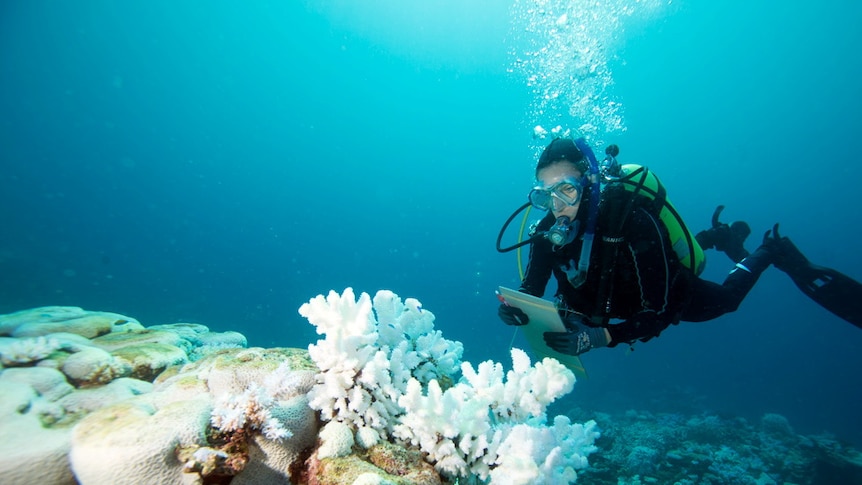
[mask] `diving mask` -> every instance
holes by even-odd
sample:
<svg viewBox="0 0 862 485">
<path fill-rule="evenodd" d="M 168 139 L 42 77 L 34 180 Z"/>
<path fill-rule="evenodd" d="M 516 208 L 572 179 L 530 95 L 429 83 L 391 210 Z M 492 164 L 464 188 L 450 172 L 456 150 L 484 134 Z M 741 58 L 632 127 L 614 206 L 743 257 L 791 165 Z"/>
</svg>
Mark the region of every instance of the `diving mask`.
<svg viewBox="0 0 862 485">
<path fill-rule="evenodd" d="M 568 177 L 547 188 L 537 186 L 532 189 L 529 195 L 529 199 L 532 206 L 538 209 L 548 211 L 561 211 L 567 206 L 572 206 L 576 204 L 580 201 L 582 183 L 580 179 Z"/>
</svg>

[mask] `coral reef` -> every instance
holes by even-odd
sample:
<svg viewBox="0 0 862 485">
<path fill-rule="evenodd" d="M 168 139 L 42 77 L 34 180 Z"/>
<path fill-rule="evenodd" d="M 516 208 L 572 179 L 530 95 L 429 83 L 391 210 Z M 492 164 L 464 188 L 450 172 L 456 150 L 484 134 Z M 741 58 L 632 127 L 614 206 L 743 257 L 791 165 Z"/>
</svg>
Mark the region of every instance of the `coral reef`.
<svg viewBox="0 0 862 485">
<path fill-rule="evenodd" d="M 293 388 L 304 388 L 303 378 L 308 379 L 305 375 L 294 372 L 289 363 L 282 363 L 275 371 L 264 378 L 262 386 L 252 382 L 239 394 L 224 393 L 218 397 L 214 408 L 211 414 L 211 425 L 223 432 L 229 432 L 244 429 L 251 431 L 260 430 L 269 440 L 278 440 L 290 437 L 292 433 L 282 425 L 282 421 L 275 417 L 274 413 L 284 406 L 285 396 L 294 397 Z"/>
<path fill-rule="evenodd" d="M 0 475 L 5 483 L 83 484 L 92 483 L 191 483 L 230 470 L 235 483 L 253 483 L 260 478 L 283 480 L 302 452 L 315 444 L 317 421 L 305 398 L 315 370 L 302 349 L 245 349 L 246 339 L 236 332 L 214 333 L 203 325 L 183 323 L 146 328 L 132 318 L 105 312 L 89 312 L 76 307 L 43 307 L 0 316 L 0 420 Z M 240 414 L 242 424 L 219 428 L 217 416 L 231 408 Z"/>
<path fill-rule="evenodd" d="M 785 417 L 775 414 L 765 414 L 757 424 L 738 417 L 725 418 L 710 414 L 687 416 L 680 414 L 630 411 L 618 416 L 599 413 L 596 419 L 603 431 L 596 444 L 602 451 L 593 455 L 590 468 L 581 473 L 587 483 L 613 485 L 659 483 L 686 485 L 717 485 L 721 484 L 758 485 L 781 484 L 812 485 L 827 483 L 862 483 L 862 454 L 829 436 L 802 436 L 795 433 Z"/>
<path fill-rule="evenodd" d="M 305 397 L 313 382 L 314 371 L 294 357 L 299 350 L 250 348 L 219 350 L 197 361 L 183 365 L 173 372 L 163 374 L 153 383 L 153 391 L 101 409 L 83 419 L 74 429 L 70 458 L 77 478 L 83 483 L 185 483 L 189 473 L 197 473 L 204 482 L 230 479 L 233 484 L 283 482 L 291 476 L 290 468 L 316 440 L 317 420 Z M 95 450 L 107 447 L 118 450 L 116 460 L 139 468 L 133 475 L 97 458 Z M 145 434 L 148 448 L 134 444 Z"/>
<path fill-rule="evenodd" d="M 713 415 L 630 411 L 620 415 L 575 411 L 548 419 L 547 406 L 573 389 L 574 375 L 553 359 L 532 363 L 525 352 L 513 348 L 511 370 L 491 360 L 475 365 L 461 361 L 461 343 L 446 340 L 434 327 L 434 315 L 413 299 L 402 300 L 390 291 L 356 297 L 350 289 L 309 300 L 300 310 L 324 337 L 306 349 L 248 347 L 245 337 L 235 332 L 211 332 L 204 324 L 182 323 L 145 327 L 133 318 L 106 312 L 88 312 L 76 307 L 44 307 L 0 316 L 0 475 L 4 484 L 88 485 L 93 484 L 229 484 L 289 483 L 319 485 L 563 484 L 578 481 L 594 484 L 777 484 L 862 483 L 862 453 L 828 435 L 800 436 L 781 414 L 765 414 L 757 423 Z"/>
<path fill-rule="evenodd" d="M 586 456 L 596 449 L 591 445 L 599 434 L 594 423 L 573 424 L 565 417 L 556 418 L 552 427 L 546 426 L 546 406 L 572 390 L 576 377 L 555 359 L 546 359 L 532 367 L 527 353 L 517 349 L 512 350 L 513 369 L 505 373 L 501 364 L 489 361 L 476 367 L 460 362 L 461 344 L 447 340 L 433 327 L 434 315 L 414 299 L 402 300 L 390 291 L 380 291 L 372 298 L 365 292 L 357 299 L 350 288 L 340 295 L 332 290 L 326 297 L 318 296 L 302 306 L 299 311 L 326 337 L 309 347 L 309 354 L 321 371 L 310 394 L 310 405 L 321 412 L 322 419 L 341 422 L 350 427 L 363 447 L 375 444 L 378 438 L 418 448 L 444 477 L 468 483 L 503 477 L 511 484 L 548 483 L 574 483 L 577 470 L 587 466 Z M 325 439 L 316 459 L 341 456 L 344 445 L 335 446 Z M 353 442 L 345 438 L 346 430 L 341 426 L 330 434 L 341 443 Z M 463 377 L 456 381 L 458 367 Z"/>
<path fill-rule="evenodd" d="M 335 457 L 318 460 L 309 460 L 309 475 L 307 481 L 308 485 L 340 485 L 344 484 L 361 485 L 383 484 L 390 485 L 440 485 L 444 483 L 431 464 L 424 460 L 421 453 L 389 442 L 381 442 L 366 449 L 341 457 Z"/>
<path fill-rule="evenodd" d="M 424 386 L 434 379 L 448 379 L 457 371 L 463 350 L 461 343 L 443 339 L 441 332 L 433 330 L 434 315 L 422 309 L 418 301 L 410 299 L 403 303 L 392 292 L 379 292 L 373 302 L 368 295 L 363 293 L 357 302 L 351 289 L 347 289 L 342 297 L 333 291 L 325 298 L 321 295 L 302 305 L 299 312 L 327 338 L 309 346 L 309 354 L 321 372 L 318 381 L 310 394 L 311 406 L 321 411 L 322 419 L 346 422 L 357 428 L 371 428 L 384 435 L 390 434 L 397 414 L 402 413 L 396 400 L 404 393 L 411 378 L 416 379 Z"/>
<path fill-rule="evenodd" d="M 27 365 L 32 362 L 37 362 L 50 356 L 53 352 L 62 348 L 62 344 L 57 338 L 48 338 L 43 336 L 32 338 L 24 338 L 20 339 L 4 338 L 0 339 L 0 361 L 5 366 Z"/>
<path fill-rule="evenodd" d="M 0 321 L 0 335 L 8 335 L 15 338 L 36 337 L 44 336 L 56 333 L 71 333 L 90 339 L 113 332 L 119 332 L 144 328 L 137 320 L 115 313 L 86 311 L 77 307 L 58 307 L 42 307 L 3 315 Z"/>
</svg>

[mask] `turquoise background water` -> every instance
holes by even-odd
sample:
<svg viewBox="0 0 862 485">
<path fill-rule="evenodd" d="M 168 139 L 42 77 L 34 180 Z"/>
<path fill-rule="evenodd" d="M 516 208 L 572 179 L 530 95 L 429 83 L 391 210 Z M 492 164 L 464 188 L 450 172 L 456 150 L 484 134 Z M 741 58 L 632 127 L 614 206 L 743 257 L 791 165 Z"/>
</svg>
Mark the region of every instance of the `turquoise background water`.
<svg viewBox="0 0 862 485">
<path fill-rule="evenodd" d="M 242 332 L 257 346 L 305 346 L 317 337 L 295 309 L 317 294 L 349 286 L 368 293 L 384 288 L 421 300 L 447 337 L 465 342 L 465 359 L 507 361 L 512 330 L 497 321 L 495 287 L 518 285 L 515 256 L 497 254 L 493 244 L 503 220 L 523 201 L 530 187 L 536 147 L 532 126 L 586 122 L 564 113 L 578 92 L 551 105 L 561 110 L 537 113 L 541 102 L 516 61 L 534 47 L 524 33 L 526 4 L 475 2 L 80 2 L 8 1 L 0 11 L 0 313 L 43 305 L 73 305 L 128 314 L 148 325 L 188 320 Z M 746 219 L 753 229 L 749 250 L 775 221 L 812 260 L 861 279 L 856 143 L 862 122 L 859 89 L 862 7 L 853 2 L 688 1 L 631 3 L 633 15 L 614 16 L 627 2 L 608 2 L 594 24 L 612 85 L 602 85 L 606 97 L 622 104 L 621 128 L 595 134 L 593 141 L 620 144 L 622 161 L 645 164 L 660 175 L 678 209 L 695 230 L 705 228 L 715 205 L 726 204 L 726 220 Z M 755 419 L 767 412 L 784 413 L 800 433 L 827 431 L 861 444 L 859 369 L 862 332 L 806 300 L 783 273 L 769 270 L 737 313 L 707 323 L 683 323 L 630 353 L 621 348 L 593 351 L 583 358 L 591 374 L 562 405 L 600 411 L 642 409 L 735 414 Z M 719 282 L 732 267 L 723 255 L 711 253 L 705 276 Z M 580 3 L 551 2 L 555 8 L 580 9 Z M 573 72 L 574 84 L 596 81 Z"/>
</svg>

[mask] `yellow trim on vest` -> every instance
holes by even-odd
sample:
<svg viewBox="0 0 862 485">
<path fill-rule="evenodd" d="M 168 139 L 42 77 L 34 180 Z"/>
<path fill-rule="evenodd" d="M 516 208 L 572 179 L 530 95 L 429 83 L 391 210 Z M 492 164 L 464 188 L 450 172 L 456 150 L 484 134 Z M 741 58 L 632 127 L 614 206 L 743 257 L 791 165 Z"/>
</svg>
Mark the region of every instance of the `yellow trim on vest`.
<svg viewBox="0 0 862 485">
<path fill-rule="evenodd" d="M 622 169 L 623 177 L 619 180 L 624 189 L 630 192 L 634 192 L 639 184 L 635 181 L 640 179 L 643 174 L 639 173 L 632 178 L 627 178 L 626 174 L 631 174 L 642 168 L 646 173 L 643 183 L 643 187 L 637 192 L 655 201 L 655 196 L 660 192 L 665 191 L 665 199 L 659 214 L 659 218 L 669 233 L 671 245 L 680 262 L 699 276 L 703 271 L 706 261 L 705 253 L 687 227 L 685 223 L 672 204 L 658 177 L 646 167 L 635 164 L 623 164 Z"/>
</svg>

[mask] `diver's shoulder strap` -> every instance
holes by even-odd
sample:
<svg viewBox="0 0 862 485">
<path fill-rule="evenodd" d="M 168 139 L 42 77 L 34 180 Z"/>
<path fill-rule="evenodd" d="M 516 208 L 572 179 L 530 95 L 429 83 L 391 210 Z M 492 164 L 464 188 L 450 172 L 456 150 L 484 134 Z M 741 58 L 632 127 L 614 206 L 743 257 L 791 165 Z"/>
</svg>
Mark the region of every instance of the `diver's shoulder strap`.
<svg viewBox="0 0 862 485">
<path fill-rule="evenodd" d="M 617 185 L 609 185 L 602 192 L 600 207 L 600 218 L 603 228 L 602 238 L 610 237 L 614 238 L 621 237 L 623 228 L 630 212 L 633 208 L 634 200 L 632 193 Z"/>
<path fill-rule="evenodd" d="M 608 184 L 603 192 L 600 206 L 604 219 L 604 230 L 601 236 L 602 246 L 600 261 L 600 280 L 597 296 L 596 308 L 601 312 L 603 325 L 608 323 L 613 287 L 613 274 L 617 261 L 621 245 L 625 242 L 623 235 L 625 224 L 635 207 L 644 207 L 654 214 L 659 214 L 666 201 L 666 190 L 659 183 L 659 190 L 650 197 L 643 193 L 644 183 L 649 173 L 647 167 L 640 167 L 626 177 L 627 188 L 622 182 Z"/>
<path fill-rule="evenodd" d="M 594 315 L 594 320 L 599 320 L 603 326 L 608 324 L 611 303 L 610 299 L 613 289 L 613 276 L 621 245 L 624 243 L 623 230 L 627 219 L 633 208 L 635 196 L 620 185 L 611 184 L 607 186 L 603 192 L 600 207 L 602 223 L 599 263 L 599 272 L 600 276 L 595 308 L 599 315 Z"/>
</svg>

